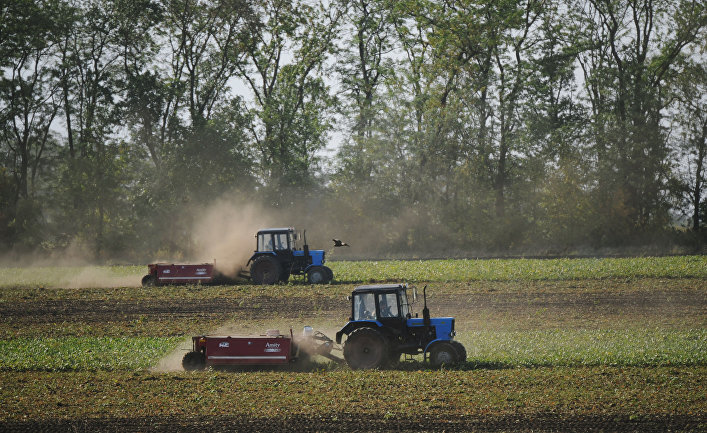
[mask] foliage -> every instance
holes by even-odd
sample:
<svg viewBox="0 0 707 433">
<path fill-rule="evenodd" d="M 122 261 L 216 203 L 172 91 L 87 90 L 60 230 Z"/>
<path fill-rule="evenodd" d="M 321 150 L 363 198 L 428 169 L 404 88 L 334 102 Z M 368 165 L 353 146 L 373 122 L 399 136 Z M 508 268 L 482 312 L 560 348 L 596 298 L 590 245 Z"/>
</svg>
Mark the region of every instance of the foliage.
<svg viewBox="0 0 707 433">
<path fill-rule="evenodd" d="M 326 263 L 334 270 L 335 283 L 359 283 L 393 281 L 407 282 L 492 281 L 574 280 L 597 279 L 674 278 L 707 278 L 707 258 L 703 256 L 674 256 L 670 257 L 558 259 L 486 259 L 432 260 L 336 261 Z M 144 266 L 98 266 L 94 267 L 42 267 L 22 268 L 16 267 L 0 268 L 0 287 L 93 287 L 97 286 L 120 287 L 135 287 L 147 270 Z M 198 288 L 192 293 L 191 288 L 167 287 L 155 289 L 168 293 L 180 293 L 182 297 L 195 293 L 229 290 L 215 287 Z M 277 286 L 271 290 L 295 293 L 299 290 L 312 291 L 318 288 L 294 286 Z M 265 289 L 256 287 L 251 288 L 259 293 Z M 298 284 L 294 276 L 291 284 Z"/>
<path fill-rule="evenodd" d="M 684 256 L 680 257 L 663 257 L 599 259 L 510 259 L 472 260 L 379 261 L 334 262 L 330 264 L 338 281 L 363 282 L 396 281 L 429 282 L 438 281 L 466 281 L 553 280 L 590 279 L 596 278 L 683 277 L 706 278 L 707 274 L 706 260 L 704 256 Z"/>
<path fill-rule="evenodd" d="M 429 255 L 568 254 L 606 249 L 657 253 L 700 250 L 704 236 L 675 230 L 690 214 L 696 233 L 700 228 L 704 183 L 703 52 L 707 22 L 704 4 L 693 0 L 638 2 L 625 0 L 411 1 L 156 0 L 20 0 L 0 6 L 0 243 L 11 252 L 61 253 L 73 248 L 101 261 L 119 258 L 136 262 L 155 255 L 187 256 L 193 245 L 188 237 L 197 213 L 222 199 L 260 206 L 267 215 L 280 210 L 287 225 L 293 218 L 361 241 L 368 249 L 385 254 Z"/>
<path fill-rule="evenodd" d="M 642 329 L 640 330 L 564 330 L 513 332 L 483 331 L 473 332 L 461 338 L 467 348 L 469 364 L 481 367 L 596 366 L 657 366 L 680 365 L 707 365 L 707 330 L 666 331 L 658 329 Z"/>
<path fill-rule="evenodd" d="M 512 416 L 514 420 L 553 413 L 557 422 L 586 417 L 610 426 L 609 419 L 632 417 L 632 428 L 642 418 L 682 416 L 703 420 L 705 416 L 703 382 L 707 372 L 704 367 L 620 368 L 610 367 L 485 369 L 459 371 L 353 371 L 347 370 L 302 372 L 207 372 L 168 374 L 124 372 L 27 373 L 1 372 L 3 384 L 22 384 L 0 387 L 0 397 L 6 403 L 0 409 L 0 420 L 20 420 L 24 417 L 45 422 L 55 418 L 82 420 L 101 417 L 120 418 L 154 417 L 182 421 L 198 415 L 212 421 L 219 416 L 243 416 L 247 418 L 280 419 L 287 416 L 288 427 L 295 417 L 302 416 L 307 420 L 329 420 L 331 429 L 340 427 L 341 419 L 356 418 L 352 422 L 360 429 L 360 418 L 371 416 L 380 426 L 384 419 L 411 419 L 416 427 L 431 417 L 446 422 L 470 418 Z M 511 424 L 510 430 L 517 430 L 517 424 Z"/>
<path fill-rule="evenodd" d="M 101 370 L 127 370 L 144 369 L 154 364 L 156 360 L 163 356 L 172 349 L 180 338 L 132 337 L 106 337 L 102 338 L 90 337 L 64 337 L 59 339 L 53 338 L 17 339 L 0 341 L 0 371 L 22 371 L 31 370 L 52 371 Z"/>
</svg>

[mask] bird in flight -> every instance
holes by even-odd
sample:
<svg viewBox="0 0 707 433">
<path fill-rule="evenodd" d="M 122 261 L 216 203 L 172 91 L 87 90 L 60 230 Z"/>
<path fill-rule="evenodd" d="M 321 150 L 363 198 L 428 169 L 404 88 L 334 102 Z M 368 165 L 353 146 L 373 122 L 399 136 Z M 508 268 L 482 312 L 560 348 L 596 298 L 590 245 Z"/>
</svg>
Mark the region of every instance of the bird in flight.
<svg viewBox="0 0 707 433">
<path fill-rule="evenodd" d="M 347 247 L 350 245 L 346 243 L 341 241 L 340 239 L 332 239 L 334 243 L 334 247 L 341 247 L 345 246 Z"/>
</svg>

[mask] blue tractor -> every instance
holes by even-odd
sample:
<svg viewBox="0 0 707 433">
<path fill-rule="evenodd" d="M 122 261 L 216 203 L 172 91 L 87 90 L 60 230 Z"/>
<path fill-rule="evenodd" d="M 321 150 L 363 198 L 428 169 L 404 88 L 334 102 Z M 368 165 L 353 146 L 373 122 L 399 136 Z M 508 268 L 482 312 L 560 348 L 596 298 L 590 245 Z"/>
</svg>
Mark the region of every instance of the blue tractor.
<svg viewBox="0 0 707 433">
<path fill-rule="evenodd" d="M 412 317 L 407 291 L 408 287 L 404 284 L 357 286 L 351 294 L 351 316 L 348 323 L 336 334 L 336 343 L 341 344 L 343 335 L 347 336 L 343 351 L 346 362 L 353 369 L 366 369 L 383 368 L 400 359 L 403 354 L 411 355 L 424 354 L 424 359 L 428 359 L 433 366 L 450 365 L 466 361 L 466 350 L 462 344 L 454 340 L 455 332 L 455 319 L 450 317 L 431 318 L 426 301 L 426 287 L 423 291 L 424 297 L 423 318 Z M 413 288 L 413 298 L 417 297 Z"/>
<path fill-rule="evenodd" d="M 287 282 L 291 275 L 304 275 L 309 284 L 327 284 L 333 280 L 333 271 L 325 265 L 325 252 L 321 250 L 310 250 L 306 240 L 306 232 L 304 236 L 304 244 L 301 249 L 297 248 L 296 243 L 300 238 L 300 234 L 293 228 L 270 228 L 258 230 L 257 236 L 257 247 L 246 266 L 250 265 L 250 278 L 256 284 L 270 285 L 279 282 Z"/>
</svg>

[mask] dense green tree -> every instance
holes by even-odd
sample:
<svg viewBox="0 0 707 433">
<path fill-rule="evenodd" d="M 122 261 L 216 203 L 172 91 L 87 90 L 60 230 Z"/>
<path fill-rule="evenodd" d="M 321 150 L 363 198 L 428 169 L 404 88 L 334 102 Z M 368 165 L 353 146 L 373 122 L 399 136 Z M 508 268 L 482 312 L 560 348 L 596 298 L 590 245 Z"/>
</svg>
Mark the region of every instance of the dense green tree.
<svg viewBox="0 0 707 433">
<path fill-rule="evenodd" d="M 333 50 L 341 13 L 339 9 L 330 9 L 321 4 L 302 1 L 269 0 L 258 4 L 243 48 L 247 56 L 247 64 L 239 65 L 240 75 L 251 92 L 255 122 L 250 129 L 257 148 L 259 164 L 259 174 L 268 191 L 269 198 L 276 205 L 292 203 L 295 197 L 313 186 L 315 182 L 314 174 L 318 166 L 317 152 L 324 148 L 326 136 L 329 126 L 329 108 L 332 104 L 325 81 L 318 75 L 326 65 L 326 60 Z"/>
<path fill-rule="evenodd" d="M 693 231 L 698 232 L 703 231 L 706 224 L 704 213 L 704 204 L 705 186 L 707 179 L 707 67 L 689 58 L 683 61 L 682 73 L 674 83 L 675 97 L 673 104 L 673 126 L 676 144 L 676 153 L 679 166 L 677 172 L 682 174 L 680 193 L 684 194 L 680 198 L 686 202 L 684 208 L 691 211 L 691 226 Z"/>
<path fill-rule="evenodd" d="M 637 234 L 665 226 L 668 222 L 668 208 L 664 194 L 669 173 L 668 160 L 669 152 L 665 134 L 661 122 L 667 101 L 664 89 L 674 70 L 674 66 L 679 53 L 696 40 L 697 35 L 705 25 L 704 7 L 698 2 L 683 1 L 678 4 L 660 1 L 606 0 L 593 0 L 577 8 L 584 18 L 578 24 L 587 30 L 586 51 L 582 62 L 592 109 L 598 186 L 596 200 L 599 216 L 597 234 L 607 241 L 618 242 L 629 240 Z"/>
<path fill-rule="evenodd" d="M 695 237 L 671 230 L 678 222 L 699 231 L 705 227 L 705 73 L 703 63 L 707 12 L 698 0 L 345 0 L 326 2 L 318 0 L 0 0 L 0 244 L 9 248 L 52 249 L 81 245 L 93 257 L 183 256 L 190 250 L 190 232 L 201 210 L 224 198 L 262 203 L 271 213 L 278 208 L 303 223 L 313 220 L 384 253 L 570 253 L 584 248 L 623 247 L 651 242 L 660 234 L 674 242 Z M 335 157 L 326 157 L 334 143 Z"/>
<path fill-rule="evenodd" d="M 57 144 L 52 135 L 51 126 L 59 110 L 57 86 L 53 76 L 52 56 L 56 42 L 56 34 L 61 27 L 55 15 L 61 15 L 61 4 L 54 1 L 21 0 L 16 2 L 4 2 L 0 4 L 0 15 L 2 19 L 0 26 L 0 124 L 4 130 L 0 133 L 0 150 L 3 156 L 4 174 L 12 179 L 11 192 L 4 189 L 11 194 L 2 213 L 8 225 L 4 230 L 10 237 L 10 242 L 31 245 L 41 242 L 41 211 L 39 185 L 43 169 Z"/>
</svg>

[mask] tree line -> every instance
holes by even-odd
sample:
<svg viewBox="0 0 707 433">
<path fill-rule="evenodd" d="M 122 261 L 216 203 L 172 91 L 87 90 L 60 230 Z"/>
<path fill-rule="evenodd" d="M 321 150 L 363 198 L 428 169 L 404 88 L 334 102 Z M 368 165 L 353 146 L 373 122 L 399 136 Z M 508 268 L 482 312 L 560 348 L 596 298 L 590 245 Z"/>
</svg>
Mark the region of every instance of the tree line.
<svg viewBox="0 0 707 433">
<path fill-rule="evenodd" d="M 291 213 L 293 221 L 335 229 L 391 253 L 564 253 L 652 245 L 662 250 L 699 248 L 705 237 L 705 163 L 707 127 L 706 9 L 699 0 L 180 0 L 0 0 L 0 243 L 6 251 L 61 251 L 78 244 L 98 258 L 141 258 L 154 253 L 189 249 L 189 228 L 200 211 L 219 198 L 261 205 L 264 212 Z"/>
</svg>

